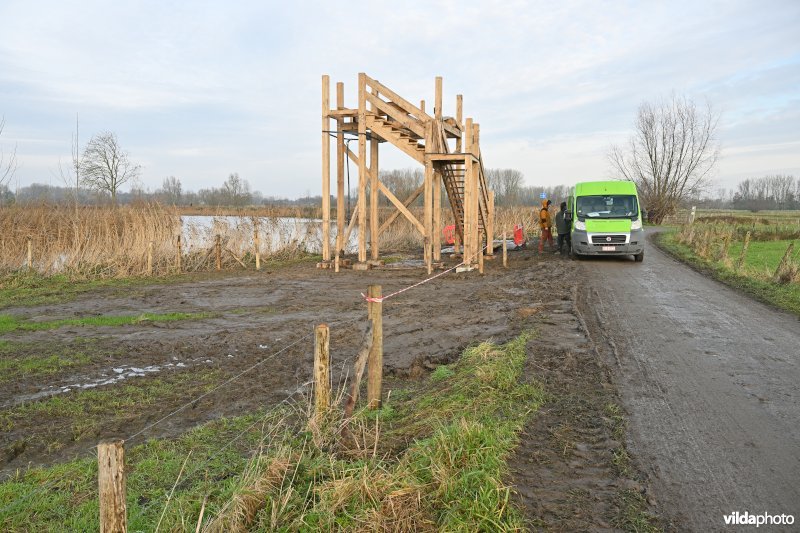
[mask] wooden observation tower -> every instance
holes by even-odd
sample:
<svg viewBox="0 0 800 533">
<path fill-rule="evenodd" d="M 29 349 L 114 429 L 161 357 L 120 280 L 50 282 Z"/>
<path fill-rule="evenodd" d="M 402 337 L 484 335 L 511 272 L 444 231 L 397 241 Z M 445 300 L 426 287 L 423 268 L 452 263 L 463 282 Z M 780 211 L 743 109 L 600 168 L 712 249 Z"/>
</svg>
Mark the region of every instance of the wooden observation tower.
<svg viewBox="0 0 800 533">
<path fill-rule="evenodd" d="M 424 99 L 418 106 L 361 72 L 358 76 L 358 105 L 354 108 L 345 107 L 343 82 L 336 83 L 336 106 L 330 107 L 330 76 L 322 75 L 322 168 L 323 262 L 331 264 L 330 213 L 331 144 L 335 139 L 337 188 L 336 255 L 341 255 L 355 225 L 358 229 L 358 267 L 365 268 L 380 259 L 379 237 L 400 216 L 404 216 L 423 237 L 425 259 L 429 272 L 433 261 L 440 261 L 443 217 L 441 193 L 444 189 L 454 219 L 457 243 L 463 243 L 463 259 L 469 269 L 477 262 L 479 253 L 492 254 L 494 219 L 494 196 L 487 186 L 479 139 L 479 125 L 469 118 L 462 122 L 463 98 L 457 94 L 455 117 L 444 117 L 442 110 L 442 77 L 435 78 L 435 100 L 433 116 L 426 113 Z M 379 145 L 387 141 L 424 167 L 424 183 L 407 198 L 399 199 L 379 179 Z M 347 156 L 358 169 L 358 198 L 349 222 L 345 220 L 345 164 Z M 379 197 L 382 193 L 396 209 L 383 220 L 379 218 Z M 423 199 L 423 219 L 419 220 L 409 208 L 421 195 Z M 346 141 L 358 139 L 357 153 L 353 152 Z M 335 120 L 336 128 L 331 130 L 331 119 Z"/>
</svg>

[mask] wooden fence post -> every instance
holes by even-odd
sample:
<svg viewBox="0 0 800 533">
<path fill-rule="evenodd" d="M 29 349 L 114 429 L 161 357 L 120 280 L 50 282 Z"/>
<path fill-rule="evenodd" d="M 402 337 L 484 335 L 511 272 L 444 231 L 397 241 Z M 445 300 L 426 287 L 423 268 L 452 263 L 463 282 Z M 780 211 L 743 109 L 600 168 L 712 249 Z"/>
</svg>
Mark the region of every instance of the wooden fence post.
<svg viewBox="0 0 800 533">
<path fill-rule="evenodd" d="M 743 265 L 745 258 L 749 245 L 752 232 L 748 231 L 745 236 L 742 249 L 738 260 L 736 266 L 736 271 L 739 271 Z"/>
<path fill-rule="evenodd" d="M 329 326 L 325 324 L 318 324 L 315 329 L 314 371 L 315 387 L 315 418 L 322 415 L 330 408 L 331 381 L 330 376 L 329 331 Z"/>
<path fill-rule="evenodd" d="M 221 237 L 218 233 L 216 236 L 215 242 L 216 264 L 216 270 L 219 271 L 221 270 Z"/>
<path fill-rule="evenodd" d="M 124 464 L 124 448 L 122 439 L 102 441 L 98 445 L 98 476 L 100 527 L 100 533 L 123 533 L 127 531 L 126 495 L 126 474 Z"/>
<path fill-rule="evenodd" d="M 177 237 L 176 266 L 176 269 L 179 274 L 182 270 L 182 252 L 181 237 L 179 234 Z"/>
<path fill-rule="evenodd" d="M 506 268 L 508 267 L 507 253 L 507 249 L 506 232 L 503 232 L 502 254 L 503 267 Z"/>
<path fill-rule="evenodd" d="M 257 219 L 254 219 L 254 250 L 255 254 L 256 270 L 260 270 L 260 251 L 259 240 L 258 223 Z"/>
<path fill-rule="evenodd" d="M 147 272 L 150 277 L 153 273 L 153 241 L 148 241 L 147 262 Z"/>
<path fill-rule="evenodd" d="M 32 255 L 32 239 L 29 235 L 27 238 L 27 266 L 29 270 L 32 270 L 33 266 Z"/>
<path fill-rule="evenodd" d="M 380 408 L 381 404 L 382 373 L 383 365 L 383 345 L 382 322 L 382 302 L 378 301 L 370 301 L 368 304 L 368 316 L 372 323 L 372 330 L 373 340 L 369 355 L 368 364 L 368 383 L 367 398 L 369 409 L 375 409 Z M 379 299 L 382 297 L 382 289 L 380 285 L 370 285 L 368 288 L 368 297 Z"/>
<path fill-rule="evenodd" d="M 780 282 L 780 276 L 783 271 L 787 266 L 791 258 L 794 245 L 794 240 L 788 246 L 783 257 L 776 270 L 774 276 L 774 282 Z"/>
</svg>

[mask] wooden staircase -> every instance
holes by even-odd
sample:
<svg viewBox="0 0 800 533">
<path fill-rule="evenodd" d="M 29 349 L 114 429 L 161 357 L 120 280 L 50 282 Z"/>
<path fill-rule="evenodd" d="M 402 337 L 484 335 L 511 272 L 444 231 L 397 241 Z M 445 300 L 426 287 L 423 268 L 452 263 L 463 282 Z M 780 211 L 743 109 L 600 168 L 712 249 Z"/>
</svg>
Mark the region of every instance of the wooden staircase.
<svg viewBox="0 0 800 533">
<path fill-rule="evenodd" d="M 359 203 L 357 207 L 359 234 L 359 261 L 366 261 L 367 185 L 371 184 L 369 215 L 373 259 L 377 259 L 378 236 L 401 214 L 425 237 L 426 259 L 430 268 L 431 255 L 438 259 L 440 248 L 441 226 L 439 186 L 444 188 L 460 242 L 464 244 L 465 259 L 468 263 L 474 260 L 482 243 L 492 241 L 493 199 L 488 189 L 479 145 L 478 126 L 469 119 L 461 124 L 461 96 L 457 100 L 458 118 L 444 117 L 441 113 L 441 78 L 437 78 L 436 104 L 434 116 L 408 101 L 383 84 L 361 72 L 359 76 L 359 107 L 349 109 L 337 102 L 337 108 L 323 113 L 323 133 L 327 117 L 337 120 L 337 133 L 356 135 L 359 141 L 358 155 L 342 148 L 348 157 L 359 165 Z M 390 143 L 426 168 L 425 184 L 404 201 L 395 197 L 380 180 L 377 168 L 378 143 Z M 378 226 L 377 194 L 382 193 L 398 210 Z M 425 207 L 424 221 L 420 222 L 408 208 L 422 194 Z M 355 220 L 355 211 L 344 237 L 345 242 Z M 340 235 L 344 226 L 339 218 L 337 222 Z M 323 110 L 328 107 L 323 97 Z M 323 76 L 323 95 L 326 82 Z M 323 169 L 326 156 L 323 150 Z M 367 143 L 369 143 L 369 167 Z"/>
</svg>

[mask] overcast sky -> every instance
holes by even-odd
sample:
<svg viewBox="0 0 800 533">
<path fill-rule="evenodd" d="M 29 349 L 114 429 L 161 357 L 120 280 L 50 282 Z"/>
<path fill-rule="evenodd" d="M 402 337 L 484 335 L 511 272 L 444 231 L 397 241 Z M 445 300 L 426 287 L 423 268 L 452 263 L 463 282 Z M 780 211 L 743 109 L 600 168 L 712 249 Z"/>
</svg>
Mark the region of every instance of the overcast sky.
<svg viewBox="0 0 800 533">
<path fill-rule="evenodd" d="M 355 106 L 357 73 L 364 71 L 411 101 L 426 100 L 432 108 L 435 75 L 444 76 L 445 115 L 455 115 L 455 94 L 464 94 L 464 113 L 481 124 L 482 149 L 487 167 L 519 168 L 529 185 L 556 185 L 609 177 L 608 147 L 629 137 L 639 103 L 666 98 L 673 92 L 703 103 L 706 99 L 722 114 L 718 134 L 723 153 L 714 177 L 719 186 L 733 187 L 739 179 L 774 173 L 800 174 L 800 1 L 583 2 L 453 1 L 400 2 L 138 1 L 3 0 L 0 4 L 0 112 L 6 122 L 0 145 L 6 153 L 16 145 L 20 167 L 12 187 L 33 182 L 59 184 L 58 163 L 68 164 L 77 113 L 82 146 L 93 133 L 113 131 L 134 160 L 143 164 L 142 185 L 155 190 L 169 174 L 180 178 L 186 190 L 219 185 L 234 171 L 266 195 L 293 196 L 320 193 L 320 75 L 345 83 L 346 106 Z M 411 168 L 417 163 L 388 146 L 381 151 L 381 168 Z"/>
</svg>

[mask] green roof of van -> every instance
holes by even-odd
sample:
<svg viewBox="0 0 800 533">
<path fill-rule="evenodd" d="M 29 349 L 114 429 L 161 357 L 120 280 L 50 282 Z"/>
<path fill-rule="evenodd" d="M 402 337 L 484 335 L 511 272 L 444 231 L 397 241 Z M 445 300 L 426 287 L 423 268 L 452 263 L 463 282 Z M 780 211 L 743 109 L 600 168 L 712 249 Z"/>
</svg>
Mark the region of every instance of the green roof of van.
<svg viewBox="0 0 800 533">
<path fill-rule="evenodd" d="M 630 181 L 616 180 L 609 181 L 582 182 L 575 185 L 575 196 L 583 196 L 606 195 L 613 194 L 634 195 L 638 194 L 634 183 Z"/>
</svg>

